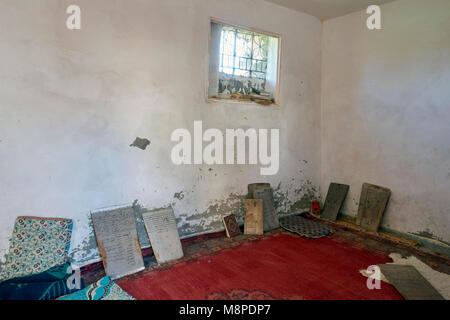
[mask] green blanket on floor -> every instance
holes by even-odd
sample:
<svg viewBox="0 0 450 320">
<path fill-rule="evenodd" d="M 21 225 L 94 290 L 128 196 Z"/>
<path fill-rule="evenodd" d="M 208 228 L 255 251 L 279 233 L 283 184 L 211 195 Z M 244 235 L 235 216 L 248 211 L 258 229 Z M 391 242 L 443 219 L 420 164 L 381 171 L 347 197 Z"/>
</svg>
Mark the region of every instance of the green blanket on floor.
<svg viewBox="0 0 450 320">
<path fill-rule="evenodd" d="M 80 288 L 70 289 L 68 286 L 68 281 L 72 274 L 67 272 L 71 270 L 69 262 L 51 268 L 41 273 L 7 280 L 0 283 L 0 300 L 51 300 L 74 292 L 85 287 L 81 278 L 80 280 Z"/>
</svg>

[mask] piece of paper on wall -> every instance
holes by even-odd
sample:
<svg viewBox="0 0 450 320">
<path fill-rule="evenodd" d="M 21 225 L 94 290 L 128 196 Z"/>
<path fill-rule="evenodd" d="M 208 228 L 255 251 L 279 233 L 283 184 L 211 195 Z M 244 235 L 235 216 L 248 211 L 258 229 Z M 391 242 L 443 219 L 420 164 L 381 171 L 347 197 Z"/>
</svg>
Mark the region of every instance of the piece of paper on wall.
<svg viewBox="0 0 450 320">
<path fill-rule="evenodd" d="M 263 199 L 244 199 L 244 209 L 245 213 L 244 222 L 244 234 L 251 235 L 263 235 Z"/>
<path fill-rule="evenodd" d="M 153 252 L 158 263 L 160 264 L 175 260 L 183 257 L 183 252 L 178 232 L 174 213 L 172 208 L 165 208 L 146 212 L 145 211 L 142 215 L 144 222 L 150 241 Z"/>
<path fill-rule="evenodd" d="M 276 213 L 273 196 L 273 192 L 271 188 L 265 188 L 263 189 L 258 189 L 254 190 L 253 195 L 254 193 L 254 199 L 263 199 L 263 228 L 264 232 L 266 232 L 280 227 L 277 211 Z"/>
<path fill-rule="evenodd" d="M 92 212 L 91 215 L 94 229 L 98 247 L 105 269 L 106 273 L 111 279 L 115 279 L 140 271 L 144 269 L 144 264 L 140 245 L 137 233 L 135 217 L 132 207 L 124 207 L 122 208 Z"/>
</svg>

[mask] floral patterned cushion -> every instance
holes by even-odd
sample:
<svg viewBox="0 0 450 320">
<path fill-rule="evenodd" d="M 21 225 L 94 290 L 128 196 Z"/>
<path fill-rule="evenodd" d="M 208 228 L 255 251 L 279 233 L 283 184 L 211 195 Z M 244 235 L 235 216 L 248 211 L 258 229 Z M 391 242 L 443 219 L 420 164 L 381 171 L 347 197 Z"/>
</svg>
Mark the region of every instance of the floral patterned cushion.
<svg viewBox="0 0 450 320">
<path fill-rule="evenodd" d="M 9 253 L 3 271 L 0 277 L 4 280 L 39 273 L 57 265 L 64 264 L 67 260 L 67 255 L 70 245 L 73 222 L 71 219 L 28 217 L 17 217 L 10 243 Z"/>
<path fill-rule="evenodd" d="M 107 276 L 106 276 L 95 282 L 83 289 L 74 293 L 58 298 L 58 300 L 134 300 L 136 299 L 127 293 L 122 289 L 113 281 Z"/>
</svg>

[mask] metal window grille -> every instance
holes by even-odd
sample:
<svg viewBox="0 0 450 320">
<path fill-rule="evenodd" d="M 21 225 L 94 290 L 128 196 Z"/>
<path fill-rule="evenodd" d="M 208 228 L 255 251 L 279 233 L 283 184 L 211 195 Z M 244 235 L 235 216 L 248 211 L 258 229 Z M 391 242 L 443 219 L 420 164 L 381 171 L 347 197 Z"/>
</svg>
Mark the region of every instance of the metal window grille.
<svg viewBox="0 0 450 320">
<path fill-rule="evenodd" d="M 268 48 L 269 38 L 268 36 L 237 28 L 224 26 L 221 33 L 220 52 L 220 62 L 219 71 L 227 74 L 253 78 L 266 79 Z"/>
</svg>

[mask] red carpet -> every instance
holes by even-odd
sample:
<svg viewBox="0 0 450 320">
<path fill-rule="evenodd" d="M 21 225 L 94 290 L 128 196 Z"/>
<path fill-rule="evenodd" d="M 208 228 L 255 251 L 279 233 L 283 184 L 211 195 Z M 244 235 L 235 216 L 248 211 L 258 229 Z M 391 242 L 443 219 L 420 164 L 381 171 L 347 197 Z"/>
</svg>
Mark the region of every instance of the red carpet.
<svg viewBox="0 0 450 320">
<path fill-rule="evenodd" d="M 255 242 L 245 242 L 242 246 L 225 250 L 213 255 L 206 255 L 193 262 L 176 264 L 166 270 L 152 271 L 136 277 L 124 278 L 116 281 L 123 289 L 137 299 L 192 299 L 196 300 L 211 299 L 231 299 L 235 298 L 248 299 L 353 299 L 403 299 L 392 285 L 381 283 L 381 290 L 369 290 L 366 286 L 366 278 L 357 272 L 371 265 L 389 262 L 388 258 L 363 251 L 337 242 L 330 238 L 314 239 L 314 240 L 285 235 L 277 235 Z"/>
</svg>

